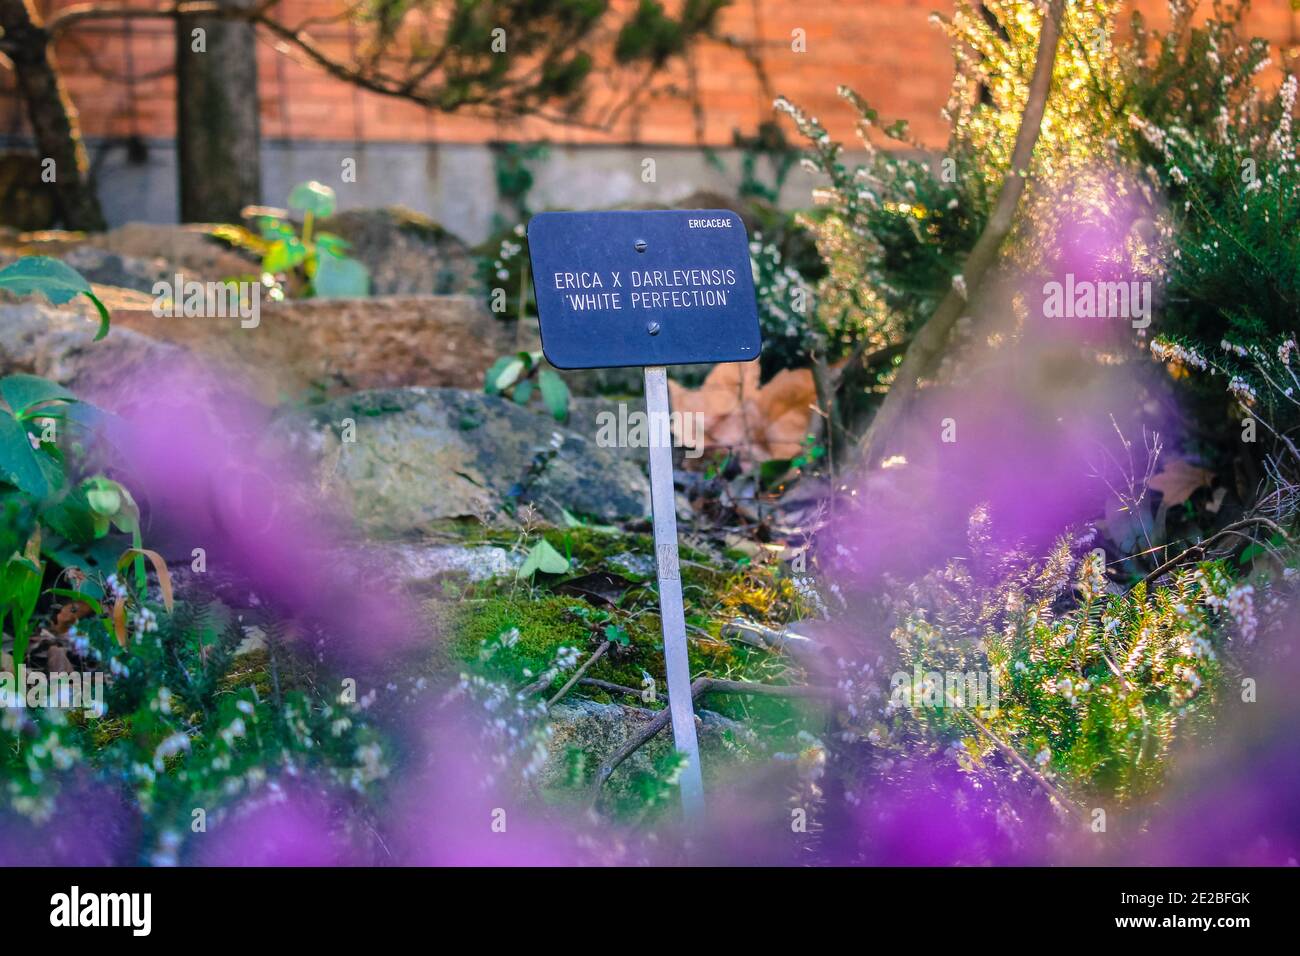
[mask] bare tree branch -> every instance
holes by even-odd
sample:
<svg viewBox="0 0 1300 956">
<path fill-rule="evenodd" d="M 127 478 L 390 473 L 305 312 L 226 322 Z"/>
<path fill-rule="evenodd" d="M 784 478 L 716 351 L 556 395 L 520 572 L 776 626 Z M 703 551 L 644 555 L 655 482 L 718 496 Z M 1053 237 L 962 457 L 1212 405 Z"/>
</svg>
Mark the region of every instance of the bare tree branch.
<svg viewBox="0 0 1300 956">
<path fill-rule="evenodd" d="M 996 262 L 1002 244 L 1009 232 L 1026 185 L 1033 152 L 1037 142 L 1050 90 L 1065 0 L 1052 0 L 1042 20 L 1036 62 L 1008 170 L 989 219 L 961 269 L 965 289 L 951 288 L 908 346 L 894 382 L 858 446 L 862 466 L 869 469 L 885 457 L 886 450 L 915 395 L 921 379 L 934 364 L 946 346 L 952 330 L 986 274 Z"/>
<path fill-rule="evenodd" d="M 839 693 L 833 688 L 798 685 L 772 685 L 703 677 L 698 677 L 691 683 L 691 696 L 693 701 L 708 692 L 769 696 L 832 699 Z M 671 722 L 671 712 L 668 707 L 660 711 L 642 728 L 617 751 L 604 761 L 598 770 L 592 786 L 591 800 L 593 807 L 605 783 L 617 768 L 634 753 L 651 740 Z"/>
</svg>

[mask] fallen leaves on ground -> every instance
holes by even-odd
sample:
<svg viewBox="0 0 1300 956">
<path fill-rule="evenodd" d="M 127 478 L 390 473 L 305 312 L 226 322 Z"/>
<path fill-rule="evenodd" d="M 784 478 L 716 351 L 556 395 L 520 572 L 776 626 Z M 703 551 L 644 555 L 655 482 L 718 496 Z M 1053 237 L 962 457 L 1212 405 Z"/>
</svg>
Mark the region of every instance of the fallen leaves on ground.
<svg viewBox="0 0 1300 956">
<path fill-rule="evenodd" d="M 812 373 L 807 369 L 784 369 L 763 386 L 759 381 L 759 362 L 721 363 L 712 370 L 698 389 L 691 389 L 669 380 L 669 385 L 673 410 L 685 414 L 698 413 L 703 416 L 703 444 L 705 448 L 722 448 L 733 452 L 750 465 L 772 459 L 789 459 L 799 454 L 809 423 L 810 410 L 817 400 Z"/>
<path fill-rule="evenodd" d="M 1204 486 L 1209 486 L 1215 474 L 1211 471 L 1192 464 L 1184 458 L 1172 457 L 1167 459 L 1161 471 L 1150 479 L 1149 488 L 1162 493 L 1164 506 L 1173 507 L 1188 500 L 1195 491 Z"/>
</svg>

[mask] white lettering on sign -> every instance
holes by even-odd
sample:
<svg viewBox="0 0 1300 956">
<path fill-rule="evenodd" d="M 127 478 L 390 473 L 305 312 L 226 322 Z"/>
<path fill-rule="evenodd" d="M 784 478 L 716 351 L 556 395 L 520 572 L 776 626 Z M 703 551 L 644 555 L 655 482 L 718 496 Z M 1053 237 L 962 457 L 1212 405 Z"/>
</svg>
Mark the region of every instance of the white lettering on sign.
<svg viewBox="0 0 1300 956">
<path fill-rule="evenodd" d="M 712 218 L 706 219 L 692 218 L 688 220 L 688 228 L 694 229 L 699 228 L 731 228 L 732 223 L 731 220 L 724 218 Z"/>
<path fill-rule="evenodd" d="M 661 270 L 633 270 L 626 276 L 633 291 L 628 294 L 627 305 L 633 309 L 687 309 L 701 307 L 728 307 L 731 290 L 739 281 L 734 267 Z M 561 271 L 553 273 L 554 288 L 565 293 L 563 298 L 571 311 L 580 312 L 611 310 L 620 312 L 624 307 L 623 293 L 615 291 L 623 288 L 623 273 L 613 270 L 604 276 L 598 271 Z M 728 226 L 729 220 L 715 220 Z"/>
<path fill-rule="evenodd" d="M 602 288 L 603 284 L 598 272 L 556 272 L 555 277 L 555 286 L 556 290 L 571 289 L 583 289 Z"/>
</svg>

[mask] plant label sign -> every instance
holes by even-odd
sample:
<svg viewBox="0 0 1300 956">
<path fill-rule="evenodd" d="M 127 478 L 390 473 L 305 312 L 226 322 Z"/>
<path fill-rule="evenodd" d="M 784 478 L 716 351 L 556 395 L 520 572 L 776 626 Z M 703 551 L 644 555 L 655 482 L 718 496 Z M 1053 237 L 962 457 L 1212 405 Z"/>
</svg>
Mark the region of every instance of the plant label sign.
<svg viewBox="0 0 1300 956">
<path fill-rule="evenodd" d="M 748 361 L 758 357 L 761 344 L 747 233 L 743 221 L 731 210 L 668 210 L 648 211 L 550 212 L 533 216 L 527 233 L 544 356 L 557 368 L 570 369 Z"/>
<path fill-rule="evenodd" d="M 671 421 L 666 365 L 755 360 L 759 356 L 761 342 L 748 239 L 742 219 L 727 209 L 564 213 L 544 213 L 534 216 L 528 228 L 528 243 L 544 354 L 553 366 L 568 369 L 643 366 L 647 412 L 651 423 Z M 703 788 L 694 713 L 679 560 L 671 441 L 666 440 L 667 428 L 650 427 L 649 449 L 651 501 L 668 696 L 675 746 L 686 762 L 678 779 L 686 819 L 698 826 L 703 814 Z"/>
</svg>

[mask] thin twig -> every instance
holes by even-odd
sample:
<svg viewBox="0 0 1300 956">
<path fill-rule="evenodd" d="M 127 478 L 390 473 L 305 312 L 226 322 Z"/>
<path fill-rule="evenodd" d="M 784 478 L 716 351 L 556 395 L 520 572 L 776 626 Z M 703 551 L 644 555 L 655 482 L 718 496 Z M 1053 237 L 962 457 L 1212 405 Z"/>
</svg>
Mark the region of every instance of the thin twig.
<svg viewBox="0 0 1300 956">
<path fill-rule="evenodd" d="M 1160 565 L 1141 579 L 1134 587 L 1156 580 L 1169 571 L 1181 564 L 1194 553 L 1204 554 L 1215 541 L 1225 536 L 1238 534 L 1242 528 L 1252 525 L 1262 525 L 1272 530 L 1290 545 L 1291 539 L 1283 529 L 1270 519 L 1260 516 L 1253 516 L 1241 520 L 1225 527 L 1218 532 Z"/>
<path fill-rule="evenodd" d="M 612 642 L 606 639 L 597 649 L 575 672 L 572 676 L 551 699 L 547 701 L 546 706 L 548 710 L 563 698 L 569 691 L 583 676 L 606 652 L 611 646 Z"/>
<path fill-rule="evenodd" d="M 584 686 L 588 686 L 611 693 L 617 693 L 634 697 L 638 699 L 643 699 L 644 691 L 636 688 L 594 678 L 582 677 L 579 683 Z"/>
<path fill-rule="evenodd" d="M 1016 749 L 1003 741 L 966 707 L 958 705 L 961 712 L 967 716 L 978 730 L 983 734 L 1002 752 L 1026 772 L 1050 798 L 1072 816 L 1077 815 L 1077 808 L 1039 772 L 1032 767 L 1020 754 Z"/>
<path fill-rule="evenodd" d="M 698 677 L 691 683 L 691 693 L 692 701 L 709 692 L 730 693 L 753 695 L 813 698 L 834 698 L 838 693 L 834 688 L 793 685 L 771 685 L 703 677 Z M 666 708 L 657 713 L 646 725 L 613 754 L 604 761 L 598 770 L 592 786 L 591 799 L 592 807 L 598 801 L 602 788 L 617 767 L 669 725 L 672 711 Z"/>
</svg>

